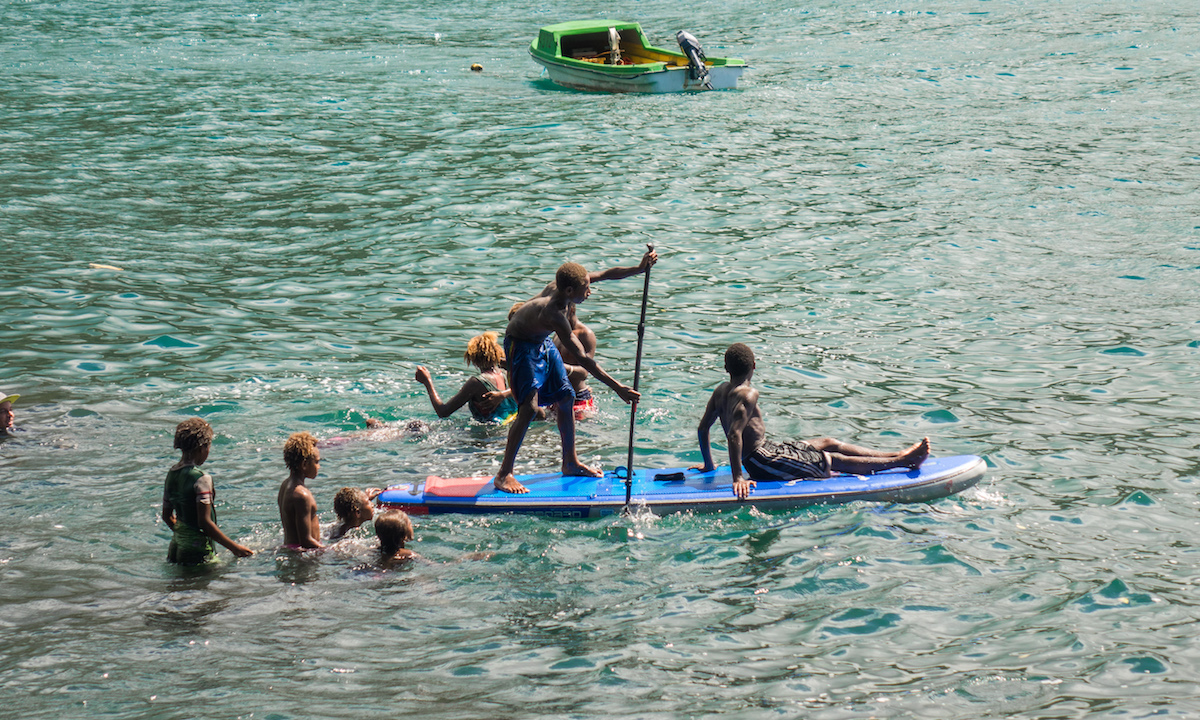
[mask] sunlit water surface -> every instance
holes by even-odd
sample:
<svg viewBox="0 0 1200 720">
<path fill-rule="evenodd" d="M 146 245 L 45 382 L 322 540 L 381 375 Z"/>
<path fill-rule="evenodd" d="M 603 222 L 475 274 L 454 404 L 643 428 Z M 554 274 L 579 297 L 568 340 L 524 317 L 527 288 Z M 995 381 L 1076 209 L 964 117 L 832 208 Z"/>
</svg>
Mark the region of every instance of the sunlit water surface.
<svg viewBox="0 0 1200 720">
<path fill-rule="evenodd" d="M 681 96 L 603 96 L 556 90 L 525 52 L 539 25 L 596 15 L 592 3 L 129 2 L 7 2 L 0 51 L 0 239 L 0 389 L 19 393 L 17 438 L 0 442 L 0 675 L 5 717 L 217 718 L 506 717 L 972 718 L 1183 717 L 1200 713 L 1196 488 L 1200 334 L 1197 324 L 1198 22 L 1187 2 L 1019 2 L 700 2 L 611 8 L 667 47 L 678 28 L 696 33 L 709 55 L 746 57 L 754 66 L 737 91 Z M 322 556 L 281 553 L 275 497 L 284 438 L 298 429 L 329 437 L 362 427 L 366 416 L 431 423 L 428 435 L 332 446 L 312 487 L 328 522 L 336 489 L 495 471 L 504 431 L 435 416 L 412 373 L 424 363 L 445 395 L 468 377 L 460 355 L 473 333 L 502 327 L 510 303 L 534 295 L 566 258 L 597 268 L 635 263 L 647 242 L 659 248 L 650 288 L 636 463 L 663 468 L 698 461 L 694 427 L 730 341 L 753 345 L 768 426 L 776 436 L 830 435 L 891 448 L 928 434 L 938 453 L 983 455 L 990 471 L 978 488 L 931 504 L 570 521 L 506 517 L 419 518 L 415 548 L 428 560 L 385 573 L 373 568 L 375 540 L 368 528 Z M 156 514 L 175 423 L 203 415 L 219 432 L 210 460 L 222 528 L 258 553 L 197 574 L 164 563 L 168 533 Z M 602 365 L 631 382 L 642 282 L 600 284 L 580 313 L 598 331 Z M 583 458 L 609 468 L 624 462 L 628 411 L 605 390 L 600 417 L 579 427 Z M 519 458 L 523 472 L 557 467 L 558 435 L 548 423 L 532 429 Z"/>
</svg>

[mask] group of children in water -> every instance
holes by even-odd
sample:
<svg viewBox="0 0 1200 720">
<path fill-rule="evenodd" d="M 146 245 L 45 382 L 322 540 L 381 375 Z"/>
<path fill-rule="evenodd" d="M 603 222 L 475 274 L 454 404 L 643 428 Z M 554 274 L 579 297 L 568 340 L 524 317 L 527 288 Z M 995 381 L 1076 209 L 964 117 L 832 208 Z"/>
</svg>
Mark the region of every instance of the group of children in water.
<svg viewBox="0 0 1200 720">
<path fill-rule="evenodd" d="M 562 475 L 599 477 L 602 473 L 581 463 L 575 449 L 575 421 L 595 406 L 586 382 L 589 374 L 612 389 L 626 403 L 637 403 L 640 393 L 608 376 L 595 360 L 596 335 L 576 317 L 576 306 L 589 298 L 592 283 L 645 273 L 658 259 L 651 249 L 638 265 L 590 273 L 577 263 L 564 263 L 540 295 L 512 307 L 502 348 L 493 332 L 472 338 L 464 357 L 479 370 L 450 400 L 442 402 L 425 367 L 418 367 L 415 379 L 425 387 L 437 416 L 445 418 L 466 404 L 475 420 L 510 424 L 504 454 L 492 484 L 499 492 L 528 493 L 514 475 L 515 459 L 531 421 L 553 413 L 562 439 Z M 835 473 L 869 474 L 896 467 L 917 468 L 930 453 L 928 437 L 897 453 L 856 446 L 829 437 L 780 443 L 767 440 L 757 390 L 750 384 L 756 364 L 752 349 L 738 342 L 725 351 L 725 368 L 730 378 L 713 391 L 697 429 L 703 463 L 692 471 L 714 472 L 709 441 L 709 427 L 719 419 L 727 441 L 735 497 L 746 499 L 758 480 L 826 478 Z M 168 555 L 169 561 L 192 564 L 208 560 L 219 543 L 241 558 L 253 552 L 225 536 L 215 522 L 212 478 L 198 468 L 208 457 L 213 428 L 197 417 L 178 425 L 174 445 L 183 455 L 167 474 L 162 507 L 163 519 L 174 532 Z M 299 550 L 322 548 L 316 501 L 305 483 L 319 473 L 320 453 L 315 436 L 301 431 L 288 438 L 282 455 L 290 474 L 279 489 L 277 499 L 286 547 Z M 327 538 L 332 541 L 373 518 L 384 565 L 414 558 L 415 554 L 403 545 L 413 538 L 412 522 L 404 512 L 390 509 L 375 516 L 372 502 L 380 491 L 343 488 L 334 500 L 338 520 Z"/>
<path fill-rule="evenodd" d="M 168 561 L 190 566 L 214 560 L 217 543 L 239 558 L 254 555 L 251 549 L 229 538 L 218 526 L 214 506 L 215 490 L 211 476 L 200 468 L 208 458 L 214 434 L 211 426 L 201 418 L 191 418 L 178 424 L 173 447 L 181 451 L 181 459 L 167 472 L 162 503 L 162 518 L 173 534 L 168 551 Z M 317 476 L 320 466 L 320 451 L 315 437 L 305 431 L 291 434 L 285 444 L 283 455 L 289 474 L 280 487 L 277 498 L 286 549 L 297 550 L 323 548 L 315 498 L 304 483 Z M 345 487 L 339 491 L 332 502 L 337 519 L 325 538 L 330 542 L 338 540 L 351 530 L 372 520 L 380 546 L 380 562 L 385 565 L 418 557 L 404 544 L 413 539 L 413 526 L 407 514 L 396 509 L 375 515 L 374 500 L 381 490 Z"/>
</svg>

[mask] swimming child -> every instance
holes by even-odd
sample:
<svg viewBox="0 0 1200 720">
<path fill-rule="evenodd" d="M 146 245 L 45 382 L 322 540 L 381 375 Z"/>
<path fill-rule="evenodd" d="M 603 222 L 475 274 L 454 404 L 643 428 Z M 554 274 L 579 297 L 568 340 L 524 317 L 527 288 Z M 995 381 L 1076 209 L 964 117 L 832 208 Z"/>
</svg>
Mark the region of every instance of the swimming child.
<svg viewBox="0 0 1200 720">
<path fill-rule="evenodd" d="M 432 383 L 431 375 L 425 367 L 418 366 L 415 379 L 425 387 L 434 410 L 440 418 L 448 417 L 465 404 L 476 421 L 486 423 L 504 423 L 517 413 L 517 403 L 513 398 L 501 366 L 505 359 L 505 352 L 497 341 L 497 332 L 486 332 L 471 339 L 463 358 L 478 369 L 478 373 L 465 381 L 459 392 L 446 402 L 442 402 Z"/>
<path fill-rule="evenodd" d="M 591 292 L 591 276 L 580 264 L 569 262 L 559 267 L 554 280 L 537 296 L 524 303 L 513 313 L 506 330 L 504 346 L 509 365 L 511 388 L 520 408 L 510 429 L 501 466 L 493 480 L 495 488 L 504 492 L 525 493 L 529 490 L 516 480 L 514 473 L 516 457 L 538 404 L 555 405 L 562 447 L 562 474 L 568 476 L 601 476 L 600 472 L 583 465 L 576 454 L 575 439 L 574 393 L 560 354 L 549 336 L 556 335 L 563 345 L 572 349 L 586 371 L 612 389 L 627 403 L 634 402 L 641 396 L 637 391 L 614 380 L 586 353 L 573 333 L 568 316 L 569 308 L 586 300 Z M 644 271 L 657 260 L 656 254 L 649 252 L 631 274 Z"/>
<path fill-rule="evenodd" d="M 380 564 L 386 567 L 399 563 L 420 558 L 420 555 L 405 547 L 405 542 L 413 540 L 414 534 L 411 520 L 405 512 L 398 510 L 389 510 L 380 514 L 374 524 L 376 534 L 380 542 Z"/>
<path fill-rule="evenodd" d="M 291 434 L 284 446 L 283 457 L 290 474 L 280 487 L 277 496 L 277 502 L 284 534 L 284 546 L 290 549 L 301 550 L 322 548 L 316 501 L 305 483 L 318 475 L 320 467 L 320 451 L 317 446 L 317 439 L 308 432 L 300 432 Z"/>
<path fill-rule="evenodd" d="M 762 412 L 758 406 L 758 391 L 750 384 L 756 364 L 752 349 L 742 343 L 734 343 L 725 352 L 725 368 L 731 378 L 713 391 L 698 427 L 698 437 L 704 465 L 691 469 L 706 472 L 715 470 L 711 455 L 709 428 L 718 418 L 726 435 L 733 482 L 733 492 L 740 499 L 746 499 L 756 480 L 777 480 L 803 478 L 819 479 L 831 477 L 833 473 L 869 474 L 896 467 L 917 468 L 928 457 L 930 450 L 928 437 L 900 452 L 882 451 L 851 445 L 831 437 L 778 443 L 767 440 Z M 743 465 L 750 478 L 743 478 Z"/>
<path fill-rule="evenodd" d="M 342 446 L 357 441 L 385 441 L 418 438 L 428 433 L 430 429 L 427 423 L 417 419 L 386 422 L 368 416 L 365 420 L 366 429 L 351 431 L 345 434 L 322 439 L 318 441 L 320 447 L 325 448 Z"/>
<path fill-rule="evenodd" d="M 335 495 L 333 502 L 333 508 L 338 520 L 330 530 L 328 540 L 333 541 L 338 540 L 351 530 L 360 526 L 374 517 L 374 506 L 373 501 L 383 490 L 378 488 L 371 488 L 364 490 L 356 488 L 344 487 Z"/>
<path fill-rule="evenodd" d="M 13 403 L 20 397 L 18 394 L 6 395 L 4 391 L 0 391 L 0 437 L 13 434 L 15 429 L 14 426 L 15 414 L 13 410 Z"/>
<path fill-rule="evenodd" d="M 181 451 L 181 459 L 166 474 L 162 504 L 162 519 L 173 532 L 167 558 L 169 562 L 187 565 L 201 564 L 215 559 L 214 541 L 227 548 L 237 557 L 250 557 L 254 551 L 228 538 L 217 525 L 214 505 L 215 491 L 211 475 L 202 471 L 199 467 L 208 459 L 214 434 L 210 425 L 201 418 L 192 418 L 177 424 L 173 447 Z"/>
</svg>

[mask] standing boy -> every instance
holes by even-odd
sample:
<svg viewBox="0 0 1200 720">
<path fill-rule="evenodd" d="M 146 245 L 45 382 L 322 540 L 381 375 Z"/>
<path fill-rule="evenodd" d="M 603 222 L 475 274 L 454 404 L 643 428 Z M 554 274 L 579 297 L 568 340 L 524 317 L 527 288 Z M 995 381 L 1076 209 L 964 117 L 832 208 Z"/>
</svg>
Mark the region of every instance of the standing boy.
<svg viewBox="0 0 1200 720">
<path fill-rule="evenodd" d="M 181 451 L 181 460 L 167 472 L 162 503 L 162 519 L 173 532 L 168 552 L 168 562 L 190 565 L 205 563 L 215 559 L 214 541 L 229 549 L 236 557 L 247 557 L 253 554 L 252 550 L 228 538 L 217 525 L 214 504 L 215 490 L 211 476 L 199 468 L 208 458 L 214 433 L 210 425 L 201 418 L 192 418 L 177 425 L 173 447 Z"/>
<path fill-rule="evenodd" d="M 576 355 L 579 366 L 616 392 L 627 403 L 636 401 L 640 394 L 613 379 L 586 352 L 573 332 L 569 311 L 573 306 L 585 301 L 590 294 L 591 275 L 579 264 L 570 262 L 560 266 L 552 283 L 539 295 L 524 303 L 512 313 L 506 330 L 504 349 L 508 360 L 510 377 L 509 385 L 518 403 L 518 412 L 509 432 L 502 464 L 493 481 L 498 490 L 514 493 L 529 492 L 514 476 L 515 459 L 530 423 L 539 405 L 555 405 L 562 446 L 562 475 L 600 477 L 600 472 L 583 465 L 576 454 L 575 439 L 574 393 L 560 354 L 551 338 L 552 334 Z M 596 274 L 597 279 L 624 277 L 646 271 L 658 258 L 651 251 L 636 268 L 617 269 Z M 627 274 L 600 278 L 608 273 L 629 270 Z"/>
<path fill-rule="evenodd" d="M 834 473 L 870 474 L 895 467 L 917 468 L 928 456 L 930 451 L 928 437 L 900 452 L 881 451 L 851 445 L 830 437 L 804 441 L 777 443 L 767 440 L 762 413 L 757 405 L 759 393 L 750 383 L 756 363 L 751 347 L 736 342 L 725 352 L 725 368 L 731 378 L 713 391 L 698 428 L 698 437 L 704 465 L 699 470 L 709 472 L 715 469 L 711 456 L 709 428 L 719 418 L 727 439 L 734 493 L 740 499 L 745 499 L 758 480 L 777 480 L 801 478 L 828 478 Z M 743 465 L 751 479 L 742 478 Z"/>
<path fill-rule="evenodd" d="M 322 548 L 316 502 L 311 492 L 305 485 L 306 480 L 315 478 L 320 470 L 320 452 L 317 446 L 317 439 L 308 432 L 299 432 L 291 435 L 285 443 L 283 454 L 285 464 L 291 474 L 281 485 L 276 498 L 284 533 L 284 546 L 290 549 L 302 550 Z"/>
</svg>

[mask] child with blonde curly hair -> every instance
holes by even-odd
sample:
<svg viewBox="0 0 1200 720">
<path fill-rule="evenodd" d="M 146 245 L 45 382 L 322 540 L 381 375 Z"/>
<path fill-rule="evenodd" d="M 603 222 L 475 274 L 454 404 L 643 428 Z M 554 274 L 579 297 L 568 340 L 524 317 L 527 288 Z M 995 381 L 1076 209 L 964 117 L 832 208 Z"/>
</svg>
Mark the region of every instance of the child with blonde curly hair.
<svg viewBox="0 0 1200 720">
<path fill-rule="evenodd" d="M 291 434 L 284 446 L 283 457 L 290 474 L 280 487 L 277 497 L 277 502 L 284 533 L 284 544 L 286 548 L 301 550 L 322 548 L 316 501 L 306 484 L 307 480 L 315 478 L 319 472 L 321 460 L 316 438 L 308 432 L 300 432 Z"/>
<path fill-rule="evenodd" d="M 469 342 L 463 358 L 480 372 L 466 380 L 458 392 L 446 402 L 442 401 L 433 385 L 431 375 L 425 367 L 419 366 L 416 371 L 416 380 L 425 387 L 434 410 L 440 418 L 448 417 L 463 406 L 467 406 L 476 421 L 486 423 L 504 423 L 517 412 L 517 404 L 507 384 L 507 379 L 502 366 L 505 361 L 505 354 L 498 341 L 497 333 L 489 331 L 474 337 Z"/>
</svg>

